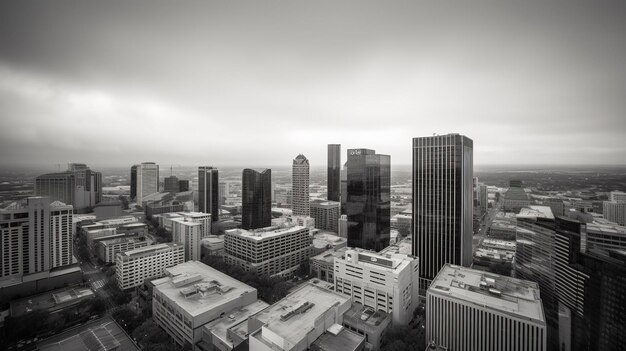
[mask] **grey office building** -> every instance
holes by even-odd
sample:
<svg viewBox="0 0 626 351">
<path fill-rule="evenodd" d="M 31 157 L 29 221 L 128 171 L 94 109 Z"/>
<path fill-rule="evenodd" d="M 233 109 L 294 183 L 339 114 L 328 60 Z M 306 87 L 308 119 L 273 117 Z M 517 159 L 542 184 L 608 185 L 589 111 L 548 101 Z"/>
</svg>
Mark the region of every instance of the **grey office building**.
<svg viewBox="0 0 626 351">
<path fill-rule="evenodd" d="M 413 255 L 419 257 L 420 296 L 424 297 L 430 283 L 446 263 L 468 267 L 472 264 L 473 206 L 472 182 L 473 176 L 473 141 L 465 136 L 457 134 L 448 134 L 429 137 L 413 138 L 412 154 L 413 158 L 413 202 L 412 206 L 413 218 Z"/>
<path fill-rule="evenodd" d="M 211 213 L 211 221 L 217 221 L 219 218 L 219 192 L 218 184 L 219 180 L 218 169 L 208 166 L 203 166 L 198 168 L 198 208 L 199 212 L 207 213 Z"/>
<path fill-rule="evenodd" d="M 244 169 L 242 176 L 242 223 L 241 227 L 244 229 L 256 229 L 271 226 L 271 169 L 266 169 L 259 171 L 251 169 Z"/>
<path fill-rule="evenodd" d="M 327 184 L 327 199 L 330 201 L 340 201 L 340 183 L 341 161 L 340 153 L 341 153 L 341 144 L 328 144 Z"/>
<path fill-rule="evenodd" d="M 347 215 L 348 231 L 348 246 L 378 251 L 388 246 L 390 238 L 390 179 L 391 175 L 389 155 L 376 154 L 374 150 L 366 149 L 349 149 L 346 166 L 346 189 L 345 210 Z"/>
</svg>

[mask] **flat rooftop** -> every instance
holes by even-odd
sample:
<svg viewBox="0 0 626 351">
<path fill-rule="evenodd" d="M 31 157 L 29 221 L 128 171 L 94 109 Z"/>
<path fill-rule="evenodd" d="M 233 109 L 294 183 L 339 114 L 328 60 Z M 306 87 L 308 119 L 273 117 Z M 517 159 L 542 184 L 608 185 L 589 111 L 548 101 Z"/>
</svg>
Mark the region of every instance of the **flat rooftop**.
<svg viewBox="0 0 626 351">
<path fill-rule="evenodd" d="M 358 334 L 338 324 L 334 324 L 325 332 L 313 342 L 310 349 L 313 350 L 328 351 L 332 350 L 351 351 L 358 350 L 365 341 L 365 337 Z"/>
<path fill-rule="evenodd" d="M 358 248 L 349 248 L 341 258 L 338 259 L 348 260 L 348 255 L 357 255 L 358 264 L 378 269 L 383 269 L 397 273 L 403 270 L 414 259 L 412 256 L 400 254 L 386 254 L 382 255 L 375 252 Z"/>
<path fill-rule="evenodd" d="M 125 236 L 117 237 L 116 235 L 116 238 L 113 238 L 104 240 L 100 240 L 98 241 L 101 245 L 106 246 L 108 246 L 118 244 L 128 243 L 143 242 L 147 242 L 149 245 L 152 241 L 148 239 L 144 239 L 142 240 L 138 237 L 131 237 Z"/>
<path fill-rule="evenodd" d="M 323 233 L 315 234 L 314 233 L 312 243 L 314 247 L 320 249 L 326 247 L 329 245 L 334 246 L 338 245 L 347 244 L 347 239 L 338 236 L 333 234 L 321 232 Z"/>
<path fill-rule="evenodd" d="M 232 340 L 229 339 L 227 335 L 229 330 L 239 335 L 242 339 L 246 339 L 249 332 L 247 322 L 248 318 L 253 315 L 270 306 L 261 300 L 258 300 L 253 303 L 231 312 L 227 315 L 212 321 L 204 325 L 205 332 L 211 333 L 217 337 L 223 342 L 231 347 L 237 346 L 232 344 Z"/>
<path fill-rule="evenodd" d="M 392 254 L 399 254 L 412 255 L 412 238 L 409 236 L 396 243 L 389 246 L 377 253 L 381 255 Z"/>
<path fill-rule="evenodd" d="M 292 292 L 284 298 L 255 315 L 254 318 L 263 323 L 266 328 L 295 344 L 306 338 L 309 333 L 314 327 L 315 321 L 327 311 L 336 305 L 349 302 L 349 298 L 326 289 L 307 283 L 300 288 Z"/>
<path fill-rule="evenodd" d="M 340 202 L 332 201 L 315 201 L 310 203 L 310 207 L 314 207 L 333 208 L 340 207 Z"/>
<path fill-rule="evenodd" d="M 353 321 L 358 321 L 361 323 L 377 328 L 387 319 L 391 319 L 390 314 L 379 310 L 375 311 L 371 308 L 358 303 L 352 303 L 351 307 L 344 315 L 344 317 Z"/>
<path fill-rule="evenodd" d="M 554 216 L 550 207 L 548 206 L 530 205 L 530 206 L 522 208 L 519 213 L 516 217 L 519 218 L 537 218 L 554 219 Z"/>
<path fill-rule="evenodd" d="M 331 249 L 323 252 L 315 256 L 311 257 L 311 259 L 316 260 L 324 261 L 328 263 L 333 264 L 334 260 L 334 258 L 338 257 L 341 258 L 345 253 L 345 251 L 349 248 L 345 247 L 342 247 L 335 250 L 336 249 Z"/>
<path fill-rule="evenodd" d="M 540 297 L 538 283 L 517 279 L 449 264 L 445 264 L 439 272 L 428 289 L 428 293 L 447 297 L 462 301 L 467 304 L 472 304 L 480 308 L 489 308 L 519 318 L 529 319 L 536 322 L 545 323 L 545 319 Z"/>
<path fill-rule="evenodd" d="M 225 233 L 227 235 L 234 235 L 255 240 L 261 240 L 273 237 L 297 232 L 307 228 L 303 226 L 285 224 L 283 225 L 273 226 L 252 230 L 238 229 L 234 229 L 226 230 Z"/>
<path fill-rule="evenodd" d="M 124 252 L 119 253 L 119 255 L 126 256 L 135 256 L 152 254 L 160 250 L 173 248 L 180 247 L 184 247 L 184 245 L 179 243 L 160 243 L 162 244 L 152 245 L 145 247 L 135 249 Z"/>
<path fill-rule="evenodd" d="M 68 306 L 83 299 L 94 296 L 93 291 L 89 288 L 78 287 L 74 288 L 63 288 L 32 296 L 11 302 L 10 307 L 12 316 L 19 316 L 35 310 L 46 310 L 58 308 L 60 306 Z"/>
<path fill-rule="evenodd" d="M 37 345 L 38 350 L 45 351 L 92 351 L 115 350 L 121 350 L 128 351 L 139 350 L 129 337 L 111 317 L 105 317 L 56 335 L 40 342 Z"/>
<path fill-rule="evenodd" d="M 498 248 L 506 250 L 515 251 L 516 249 L 517 244 L 515 240 L 507 240 L 488 238 L 484 238 L 482 242 L 481 246 L 493 248 Z"/>
<path fill-rule="evenodd" d="M 202 314 L 239 297 L 244 293 L 256 291 L 256 289 L 233 278 L 203 263 L 196 261 L 189 261 L 166 269 L 166 277 L 151 281 L 155 289 L 168 298 L 172 302 L 187 312 L 190 316 L 197 316 Z"/>
<path fill-rule="evenodd" d="M 622 236 L 622 235 L 626 236 L 626 226 L 621 226 L 616 223 L 607 220 L 602 218 L 594 218 L 594 221 L 590 223 L 587 223 L 587 230 L 588 234 L 591 231 L 603 234 L 614 235 Z"/>
</svg>

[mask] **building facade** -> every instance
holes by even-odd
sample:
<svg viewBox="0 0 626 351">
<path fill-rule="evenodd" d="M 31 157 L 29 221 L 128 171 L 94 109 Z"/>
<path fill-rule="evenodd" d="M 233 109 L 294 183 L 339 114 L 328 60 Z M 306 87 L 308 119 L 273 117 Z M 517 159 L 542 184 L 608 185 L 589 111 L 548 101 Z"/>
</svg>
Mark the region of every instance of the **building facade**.
<svg viewBox="0 0 626 351">
<path fill-rule="evenodd" d="M 492 350 L 525 351 L 543 351 L 547 350 L 545 321 L 537 283 L 506 277 L 449 264 L 445 264 L 428 289 L 426 307 L 426 343 L 447 350 L 463 350 L 467 351 Z"/>
<path fill-rule="evenodd" d="M 242 175 L 242 229 L 257 229 L 271 226 L 271 170 L 269 169 L 258 171 L 251 169 L 244 169 Z"/>
<path fill-rule="evenodd" d="M 341 144 L 328 144 L 327 174 L 327 198 L 329 201 L 333 201 L 340 202 L 340 186 L 341 180 L 340 176 L 341 168 Z"/>
<path fill-rule="evenodd" d="M 340 203 L 333 201 L 315 201 L 310 204 L 310 213 L 311 217 L 315 219 L 315 228 L 322 230 L 338 233 L 339 231 Z"/>
<path fill-rule="evenodd" d="M 178 177 L 174 176 L 164 177 L 164 191 L 167 192 L 171 193 L 175 193 L 179 192 L 179 181 Z"/>
<path fill-rule="evenodd" d="M 413 255 L 420 258 L 420 296 L 424 296 L 430 282 L 434 278 L 445 263 L 457 264 L 468 267 L 472 264 L 473 210 L 472 201 L 473 155 L 473 140 L 456 133 L 438 136 L 413 138 L 413 201 L 412 205 L 413 221 Z"/>
<path fill-rule="evenodd" d="M 603 204 L 603 215 L 605 219 L 623 226 L 626 225 L 626 202 L 618 201 L 604 201 Z"/>
<path fill-rule="evenodd" d="M 386 155 L 376 154 L 374 150 L 364 149 L 349 149 L 346 167 L 346 192 L 345 207 L 348 223 L 347 233 L 348 241 L 348 246 L 378 251 L 389 245 L 390 237 L 390 183 L 391 179 L 390 156 Z"/>
<path fill-rule="evenodd" d="M 189 221 L 183 218 L 172 219 L 172 241 L 183 244 L 185 248 L 185 261 L 196 260 L 200 260 L 201 256 L 201 230 L 202 224 L 197 222 Z"/>
<path fill-rule="evenodd" d="M 133 165 L 132 167 L 131 165 L 130 180 L 130 196 L 131 200 L 132 200 L 136 199 L 137 191 L 137 171 L 138 165 Z"/>
<path fill-rule="evenodd" d="M 105 240 L 98 240 L 94 242 L 94 250 L 97 257 L 103 262 L 107 264 L 116 263 L 116 254 L 148 246 L 153 244 L 153 242 L 142 237 L 126 237 L 123 236 Z"/>
<path fill-rule="evenodd" d="M 309 216 L 310 212 L 309 199 L 309 161 L 304 155 L 300 154 L 293 160 L 292 171 L 292 208 L 294 216 Z"/>
<path fill-rule="evenodd" d="M 219 173 L 218 169 L 208 166 L 204 166 L 198 168 L 198 212 L 210 213 L 212 221 L 217 221 L 219 218 L 219 210 L 220 206 L 219 199 Z"/>
<path fill-rule="evenodd" d="M 138 205 L 143 206 L 143 198 L 152 194 L 159 193 L 159 166 L 152 162 L 145 162 L 136 166 L 137 178 L 137 188 L 136 201 Z"/>
<path fill-rule="evenodd" d="M 81 164 L 72 163 L 68 165 L 68 170 L 64 172 L 45 174 L 37 177 L 35 181 L 35 195 L 47 197 L 52 201 L 59 201 L 72 206 L 75 211 L 79 213 L 85 212 L 89 210 L 101 201 L 102 195 L 102 184 L 101 173 L 90 170 L 86 165 Z"/>
<path fill-rule="evenodd" d="M 116 254 L 116 277 L 119 287 L 123 290 L 135 287 L 144 284 L 144 281 L 160 277 L 165 274 L 165 269 L 184 262 L 185 260 L 184 245 L 177 243 L 164 243 L 136 249 Z"/>
</svg>

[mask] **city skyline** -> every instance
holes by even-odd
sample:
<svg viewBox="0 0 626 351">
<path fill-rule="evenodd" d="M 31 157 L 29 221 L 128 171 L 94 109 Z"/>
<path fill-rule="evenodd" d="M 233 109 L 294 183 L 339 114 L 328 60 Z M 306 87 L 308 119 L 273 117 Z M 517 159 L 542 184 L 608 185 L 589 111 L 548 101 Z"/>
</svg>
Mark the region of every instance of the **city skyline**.
<svg viewBox="0 0 626 351">
<path fill-rule="evenodd" d="M 11 127 L 0 131 L 0 156 L 7 165 L 85 162 L 95 166 L 131 164 L 138 158 L 160 163 L 232 165 L 269 167 L 289 162 L 295 152 L 307 155 L 312 165 L 325 163 L 327 143 L 340 143 L 346 148 L 370 147 L 393 156 L 396 164 L 410 164 L 409 146 L 413 136 L 456 132 L 476 139 L 475 164 L 625 164 L 626 150 L 622 136 L 626 126 L 623 116 L 626 49 L 622 40 L 624 3 L 610 1 L 577 6 L 537 3 L 520 5 L 489 3 L 447 5 L 407 3 L 294 4 L 276 9 L 268 4 L 234 4 L 194 3 L 184 7 L 169 3 L 155 3 L 147 9 L 124 3 L 115 5 L 66 2 L 31 5 L 27 2 L 7 2 L 0 5 L 0 116 Z M 294 125 L 307 125 L 306 134 L 291 133 Z M 220 145 L 228 145 L 230 153 L 220 152 Z"/>
</svg>

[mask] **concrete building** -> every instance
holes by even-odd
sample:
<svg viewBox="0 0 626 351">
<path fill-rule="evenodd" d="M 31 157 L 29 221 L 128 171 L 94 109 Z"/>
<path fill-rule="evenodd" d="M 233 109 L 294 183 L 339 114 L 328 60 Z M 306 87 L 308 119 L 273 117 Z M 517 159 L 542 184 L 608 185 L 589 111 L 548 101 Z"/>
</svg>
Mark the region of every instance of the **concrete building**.
<svg viewBox="0 0 626 351">
<path fill-rule="evenodd" d="M 386 330 L 391 324 L 391 315 L 380 310 L 375 310 L 357 303 L 353 303 L 350 309 L 344 315 L 344 327 L 365 338 L 366 350 L 379 350 L 383 336 Z"/>
<path fill-rule="evenodd" d="M 347 238 L 348 236 L 348 220 L 347 215 L 344 214 L 340 216 L 338 227 L 339 225 L 338 232 L 340 237 Z"/>
<path fill-rule="evenodd" d="M 609 195 L 609 200 L 613 202 L 622 202 L 626 201 L 626 192 L 616 191 L 611 191 Z"/>
<path fill-rule="evenodd" d="M 143 206 L 144 197 L 159 192 L 159 166 L 152 162 L 146 162 L 136 165 L 136 178 L 137 176 L 136 185 L 136 203 L 141 206 Z"/>
<path fill-rule="evenodd" d="M 310 215 L 309 196 L 309 161 L 304 155 L 300 154 L 293 160 L 292 171 L 292 204 L 293 214 L 296 216 L 304 216 L 306 217 Z"/>
<path fill-rule="evenodd" d="M 145 205 L 145 213 L 147 218 L 152 218 L 156 215 L 173 212 L 181 212 L 185 210 L 185 204 L 177 202 L 160 204 L 154 203 L 149 203 Z"/>
<path fill-rule="evenodd" d="M 258 300 L 250 304 L 234 310 L 225 315 L 206 324 L 202 328 L 202 340 L 199 344 L 200 348 L 204 350 L 211 350 L 230 351 L 235 349 L 239 350 L 244 349 L 250 333 L 254 331 L 248 328 L 248 318 L 270 306 L 261 300 Z"/>
<path fill-rule="evenodd" d="M 315 219 L 315 228 L 322 230 L 338 233 L 338 229 L 340 214 L 340 202 L 332 201 L 314 201 L 310 203 L 310 213 L 311 217 Z"/>
<path fill-rule="evenodd" d="M 518 212 L 522 208 L 527 207 L 531 204 L 530 199 L 522 186 L 522 182 L 518 180 L 511 180 L 509 186 L 508 190 L 503 194 L 504 198 L 503 203 L 503 207 L 504 211 L 513 212 Z"/>
<path fill-rule="evenodd" d="M 197 343 L 201 341 L 203 332 L 203 326 L 212 321 L 229 314 L 233 311 L 255 303 L 257 299 L 257 290 L 239 281 L 200 262 L 190 261 L 164 269 L 165 277 L 153 281 L 153 316 L 155 323 L 165 330 L 179 345 L 191 344 L 194 350 L 199 350 Z"/>
<path fill-rule="evenodd" d="M 175 242 L 183 244 L 185 248 L 185 261 L 191 261 L 189 260 L 197 261 L 201 259 L 201 228 L 202 224 L 184 219 L 172 219 L 172 236 L 173 242 Z"/>
<path fill-rule="evenodd" d="M 136 249 L 120 253 L 116 255 L 116 277 L 119 287 L 123 290 L 138 286 L 143 284 L 145 280 L 161 277 L 165 273 L 165 269 L 184 262 L 185 256 L 184 249 L 184 245 L 177 243 L 164 243 Z"/>
<path fill-rule="evenodd" d="M 382 255 L 360 249 L 348 249 L 343 256 L 334 258 L 335 269 L 334 274 L 336 291 L 350 297 L 353 302 L 390 314 L 395 325 L 407 325 L 419 303 L 418 294 L 418 260 L 412 256 L 399 254 Z"/>
<path fill-rule="evenodd" d="M 179 192 L 179 181 L 178 177 L 171 175 L 173 176 L 165 177 L 164 180 L 164 192 L 172 193 L 176 193 Z"/>
<path fill-rule="evenodd" d="M 365 337 L 362 336 L 339 324 L 335 324 L 329 328 L 319 337 L 312 343 L 309 349 L 313 351 L 339 350 L 354 351 L 359 351 L 364 350 L 366 346 Z"/>
<path fill-rule="evenodd" d="M 472 182 L 473 174 L 473 141 L 465 136 L 457 134 L 448 134 L 429 137 L 413 138 L 413 178 L 412 204 L 413 224 L 413 255 L 419 257 L 420 297 L 425 297 L 426 290 L 445 262 L 469 267 L 472 262 L 473 210 Z"/>
<path fill-rule="evenodd" d="M 284 227 L 269 227 L 250 231 L 243 229 L 233 229 L 225 231 L 224 239 L 225 261 L 240 266 L 247 271 L 253 271 L 260 275 L 274 276 L 279 275 L 289 275 L 299 268 L 300 264 L 309 259 L 312 241 L 309 228 L 298 226 L 286 226 Z"/>
<path fill-rule="evenodd" d="M 203 257 L 208 255 L 217 256 L 222 256 L 224 252 L 224 240 L 223 235 L 218 236 L 212 235 L 201 239 L 201 256 Z"/>
<path fill-rule="evenodd" d="M 59 201 L 72 206 L 75 211 L 79 213 L 86 212 L 102 201 L 102 179 L 101 173 L 90 170 L 86 165 L 82 164 L 70 163 L 67 171 L 58 173 L 45 174 L 37 177 L 35 181 L 35 195 L 39 196 L 48 197 L 52 202 Z"/>
<path fill-rule="evenodd" d="M 249 318 L 249 329 L 257 331 L 249 336 L 249 350 L 254 351 L 303 351 L 308 350 L 312 343 L 334 324 L 343 324 L 343 315 L 350 307 L 350 300 L 346 297 L 321 287 L 309 283 L 302 286 L 281 300 Z"/>
<path fill-rule="evenodd" d="M 610 221 L 618 224 L 622 226 L 626 226 L 626 202 L 609 201 L 605 201 L 603 204 L 603 214 L 604 218 Z"/>
<path fill-rule="evenodd" d="M 72 222 L 73 210 L 71 205 L 67 205 L 59 201 L 52 202 L 48 197 L 30 197 L 21 203 L 13 203 L 0 211 L 0 256 L 2 260 L 0 267 L 0 286 L 4 280 L 9 284 L 38 279 L 47 275 L 52 268 L 74 264 Z"/>
<path fill-rule="evenodd" d="M 340 176 L 341 166 L 341 144 L 328 144 L 327 176 L 327 199 L 330 201 L 340 202 L 340 186 L 341 180 Z"/>
<path fill-rule="evenodd" d="M 347 242 L 346 238 L 342 238 L 337 236 L 332 233 L 324 232 L 320 232 L 317 230 L 313 230 L 313 236 L 311 252 L 311 256 L 317 255 L 321 253 L 330 249 L 334 249 L 335 250 L 343 247 L 347 247 Z"/>
<path fill-rule="evenodd" d="M 99 240 L 94 243 L 94 250 L 97 257 L 103 262 L 107 264 L 116 263 L 116 254 L 148 246 L 153 244 L 153 242 L 142 237 L 120 237 L 104 240 Z"/>
<path fill-rule="evenodd" d="M 427 291 L 426 316 L 426 342 L 451 350 L 493 350 L 532 351 L 547 350 L 545 318 L 539 294 L 539 288 L 536 283 L 479 271 L 454 265 L 445 264 L 435 278 Z"/>
<path fill-rule="evenodd" d="M 211 214 L 212 221 L 215 221 L 219 220 L 219 210 L 220 206 L 219 195 L 219 172 L 217 168 L 206 166 L 198 167 L 198 210 L 199 212 Z"/>
<path fill-rule="evenodd" d="M 310 272 L 310 276 L 330 283 L 335 283 L 334 274 L 334 262 L 335 258 L 341 258 L 345 253 L 349 249 L 346 247 L 343 247 L 335 249 L 330 249 L 311 257 L 309 260 Z"/>
</svg>

